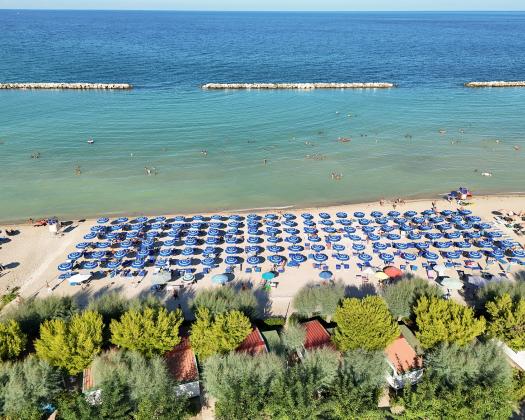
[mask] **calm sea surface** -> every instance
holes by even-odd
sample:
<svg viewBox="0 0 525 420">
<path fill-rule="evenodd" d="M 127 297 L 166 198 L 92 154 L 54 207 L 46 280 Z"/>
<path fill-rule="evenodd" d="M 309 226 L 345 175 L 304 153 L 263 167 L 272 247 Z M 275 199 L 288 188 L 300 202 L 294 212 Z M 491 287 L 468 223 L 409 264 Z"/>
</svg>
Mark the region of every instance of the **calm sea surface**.
<svg viewBox="0 0 525 420">
<path fill-rule="evenodd" d="M 478 192 L 525 192 L 525 89 L 466 89 L 461 84 L 471 80 L 525 80 L 525 13 L 220 13 L 0 11 L 0 82 L 55 81 L 130 82 L 137 88 L 128 92 L 0 91 L 0 221 L 45 215 L 80 216 L 110 213 L 168 213 L 365 201 L 385 197 L 434 195 L 464 185 Z M 272 82 L 385 81 L 397 83 L 397 89 L 370 91 L 277 91 L 205 92 L 198 87 L 206 82 Z M 338 181 L 331 180 L 332 171 L 344 176 Z M 146 175 L 145 167 L 150 169 L 158 175 Z M 493 177 L 482 177 L 480 172 L 491 172 Z M 339 137 L 351 138 L 350 142 L 338 142 Z M 85 143 L 90 136 L 96 141 L 93 145 Z"/>
</svg>

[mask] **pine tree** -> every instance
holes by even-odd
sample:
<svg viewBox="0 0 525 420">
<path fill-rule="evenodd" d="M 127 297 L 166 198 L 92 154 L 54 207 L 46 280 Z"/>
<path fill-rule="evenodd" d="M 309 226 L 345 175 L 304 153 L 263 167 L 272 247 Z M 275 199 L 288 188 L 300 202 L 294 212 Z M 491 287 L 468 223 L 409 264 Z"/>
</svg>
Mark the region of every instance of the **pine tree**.
<svg viewBox="0 0 525 420">
<path fill-rule="evenodd" d="M 488 331 L 491 336 L 499 338 L 516 351 L 520 351 L 525 349 L 525 299 L 519 299 L 514 303 L 510 295 L 507 292 L 500 297 L 495 298 L 495 300 L 487 302 L 486 309 L 488 316 Z"/>
<path fill-rule="evenodd" d="M 0 322 L 0 360 L 4 360 L 16 358 L 24 350 L 27 340 L 25 334 L 21 331 L 19 323 L 13 320 L 10 320 L 5 322 Z"/>
</svg>

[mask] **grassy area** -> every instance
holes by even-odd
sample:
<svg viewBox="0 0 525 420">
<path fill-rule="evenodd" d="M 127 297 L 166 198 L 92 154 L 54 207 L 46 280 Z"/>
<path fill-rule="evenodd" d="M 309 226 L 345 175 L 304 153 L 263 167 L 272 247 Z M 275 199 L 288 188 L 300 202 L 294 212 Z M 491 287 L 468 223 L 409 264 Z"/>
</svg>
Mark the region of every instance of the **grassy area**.
<svg viewBox="0 0 525 420">
<path fill-rule="evenodd" d="M 19 287 L 15 287 L 7 293 L 3 295 L 0 299 L 0 311 L 8 304 L 17 298 L 19 295 L 18 290 L 19 292 Z"/>
</svg>

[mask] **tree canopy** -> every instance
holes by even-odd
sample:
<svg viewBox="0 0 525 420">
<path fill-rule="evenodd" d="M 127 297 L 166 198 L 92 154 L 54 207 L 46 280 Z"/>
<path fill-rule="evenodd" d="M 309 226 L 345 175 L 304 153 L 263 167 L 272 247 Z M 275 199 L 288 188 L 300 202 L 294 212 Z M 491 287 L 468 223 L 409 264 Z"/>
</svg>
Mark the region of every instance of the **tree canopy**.
<svg viewBox="0 0 525 420">
<path fill-rule="evenodd" d="M 114 319 L 110 324 L 111 336 L 111 342 L 116 345 L 123 348 L 137 351 L 147 356 L 151 356 L 155 354 L 162 354 L 170 350 L 180 342 L 179 332 L 179 328 L 183 321 L 183 316 L 181 310 L 168 312 L 165 307 L 152 307 L 148 306 L 141 309 L 131 309 L 124 313 L 119 320 Z"/>
<path fill-rule="evenodd" d="M 299 351 L 302 347 L 304 343 L 306 335 L 306 330 L 304 326 L 300 324 L 292 322 L 289 322 L 287 326 L 283 330 L 281 333 L 281 341 L 285 349 L 289 352 L 295 352 Z"/>
<path fill-rule="evenodd" d="M 341 305 L 337 308 L 334 319 L 337 324 L 333 339 L 339 350 L 344 351 L 361 348 L 368 350 L 383 350 L 394 340 L 400 335 L 398 325 L 392 317 L 385 302 L 382 298 L 375 296 L 369 296 L 362 299 L 352 298 L 347 298 L 343 300 Z"/>
<path fill-rule="evenodd" d="M 200 308 L 205 308 L 209 310 L 210 314 L 214 317 L 221 314 L 234 310 L 240 311 L 251 319 L 255 319 L 257 315 L 257 300 L 254 291 L 250 289 L 242 290 L 238 290 L 236 286 L 232 285 L 227 285 L 219 288 L 205 289 L 199 291 L 191 304 L 195 312 Z"/>
<path fill-rule="evenodd" d="M 456 343 L 460 345 L 466 345 L 485 331 L 486 323 L 484 317 L 476 318 L 473 309 L 450 300 L 446 300 L 433 297 L 429 298 L 425 296 L 419 299 L 417 306 L 414 309 L 418 330 L 416 335 L 422 346 L 427 349 L 435 346 L 441 343 Z"/>
<path fill-rule="evenodd" d="M 251 333 L 252 329 L 250 321 L 242 312 L 235 310 L 219 314 L 213 317 L 207 308 L 203 307 L 197 309 L 196 320 L 192 326 L 191 331 L 190 339 L 192 347 L 197 356 L 203 359 L 212 355 L 226 353 L 238 347 L 247 336 Z"/>
<path fill-rule="evenodd" d="M 38 357 L 49 362 L 52 366 L 56 366 L 64 369 L 73 375 L 80 373 L 91 363 L 94 357 L 101 351 L 103 322 L 101 314 L 91 311 L 86 311 L 78 314 L 74 314 L 68 323 L 62 319 L 54 319 L 46 321 L 41 325 L 40 332 L 40 338 L 35 341 L 35 349 Z"/>
<path fill-rule="evenodd" d="M 26 336 L 21 330 L 19 323 L 14 320 L 9 320 L 4 322 L 0 322 L 0 360 L 4 360 L 13 359 L 20 355 L 20 354 L 25 348 L 27 340 Z"/>
<path fill-rule="evenodd" d="M 520 351 L 525 349 L 525 299 L 520 298 L 513 302 L 511 297 L 508 293 L 504 293 L 501 297 L 497 297 L 492 301 L 486 302 L 486 310 L 488 318 L 488 333 L 493 337 L 499 338 L 515 351 Z"/>
<path fill-rule="evenodd" d="M 339 303 L 344 297 L 344 285 L 340 282 L 326 285 L 321 285 L 313 283 L 308 284 L 298 291 L 294 297 L 292 303 L 296 313 L 305 318 L 309 318 L 315 315 L 319 315 L 326 319 L 330 319 L 334 315 Z"/>
</svg>

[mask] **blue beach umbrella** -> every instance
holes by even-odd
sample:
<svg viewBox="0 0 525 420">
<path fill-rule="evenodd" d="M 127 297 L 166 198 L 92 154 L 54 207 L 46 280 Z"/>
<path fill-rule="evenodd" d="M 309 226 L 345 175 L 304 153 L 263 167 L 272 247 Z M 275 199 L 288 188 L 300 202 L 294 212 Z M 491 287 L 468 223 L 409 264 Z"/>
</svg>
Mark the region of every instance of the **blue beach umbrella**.
<svg viewBox="0 0 525 420">
<path fill-rule="evenodd" d="M 439 255 L 435 253 L 428 251 L 424 251 L 422 255 L 423 257 L 429 260 L 437 260 L 439 257 Z"/>
<path fill-rule="evenodd" d="M 488 223 L 482 222 L 484 223 L 479 223 L 475 225 L 477 228 L 483 230 L 492 228 L 490 227 L 492 226 Z"/>
<path fill-rule="evenodd" d="M 272 236 L 267 238 L 267 242 L 272 243 L 277 243 L 281 241 L 280 237 Z"/>
<path fill-rule="evenodd" d="M 456 231 L 452 231 L 454 232 L 447 232 L 445 235 L 446 238 L 449 239 L 457 239 L 461 237 L 461 236 L 460 232 Z"/>
<path fill-rule="evenodd" d="M 101 218 L 100 217 L 97 221 L 98 224 L 104 224 L 108 222 L 109 222 L 109 218 L 105 217 Z"/>
<path fill-rule="evenodd" d="M 346 247 L 344 245 L 340 244 L 335 244 L 332 246 L 333 250 L 334 250 L 339 252 L 345 250 Z"/>
<path fill-rule="evenodd" d="M 114 223 L 119 224 L 127 223 L 130 220 L 126 217 L 120 217 L 116 219 L 115 218 Z"/>
<path fill-rule="evenodd" d="M 425 250 L 429 248 L 431 246 L 428 243 L 424 242 L 417 242 L 419 243 L 414 243 L 414 245 L 417 249 L 421 250 Z"/>
<path fill-rule="evenodd" d="M 379 218 L 383 216 L 383 213 L 379 211 L 372 211 L 370 214 L 371 216 L 375 218 Z"/>
<path fill-rule="evenodd" d="M 107 240 L 113 240 L 117 238 L 118 237 L 118 233 L 114 232 L 110 232 L 105 235 Z"/>
<path fill-rule="evenodd" d="M 82 255 L 82 252 L 73 252 L 69 254 L 68 254 L 67 258 L 70 260 L 75 260 L 79 259 Z"/>
<path fill-rule="evenodd" d="M 162 223 L 154 223 L 151 225 L 151 229 L 157 230 L 162 229 L 163 225 Z"/>
<path fill-rule="evenodd" d="M 223 284 L 227 283 L 229 279 L 227 275 L 223 274 L 217 274 L 212 277 L 212 282 L 215 284 Z"/>
<path fill-rule="evenodd" d="M 331 243 L 335 243 L 341 241 L 342 237 L 339 235 L 329 235 L 327 239 L 327 241 Z"/>
<path fill-rule="evenodd" d="M 225 248 L 225 253 L 231 255 L 236 254 L 240 254 L 242 251 L 242 249 L 238 247 L 233 246 L 229 246 Z"/>
<path fill-rule="evenodd" d="M 428 239 L 432 240 L 436 240 L 441 238 L 444 236 L 440 233 L 428 233 L 425 235 Z"/>
<path fill-rule="evenodd" d="M 320 242 L 321 240 L 322 239 L 318 236 L 311 235 L 307 237 L 310 242 Z"/>
<path fill-rule="evenodd" d="M 330 215 L 329 214 L 325 212 L 321 212 L 320 214 L 319 212 L 319 217 L 323 219 L 329 219 L 330 217 Z"/>
<path fill-rule="evenodd" d="M 400 212 L 394 210 L 387 212 L 388 216 L 392 217 L 396 217 L 400 216 Z"/>
<path fill-rule="evenodd" d="M 296 219 L 296 216 L 294 214 L 290 213 L 287 213 L 283 214 L 283 216 L 285 219 L 292 219 L 290 220 Z"/>
<path fill-rule="evenodd" d="M 499 241 L 498 243 L 500 247 L 505 249 L 513 247 L 515 245 L 514 242 L 507 240 L 502 240 L 504 241 Z"/>
<path fill-rule="evenodd" d="M 111 261 L 107 263 L 107 268 L 111 269 L 115 269 L 119 267 L 120 266 L 122 262 L 120 261 Z"/>
<path fill-rule="evenodd" d="M 363 239 L 358 235 L 353 235 L 349 234 L 348 237 L 350 239 L 353 241 L 362 241 Z"/>
<path fill-rule="evenodd" d="M 291 220 L 286 220 L 283 224 L 290 227 L 294 227 L 298 225 L 295 221 Z"/>
<path fill-rule="evenodd" d="M 454 227 L 449 223 L 443 223 L 445 224 L 440 224 L 435 226 L 438 230 L 443 231 L 450 230 Z"/>
<path fill-rule="evenodd" d="M 127 249 L 132 247 L 133 245 L 133 243 L 131 241 L 127 240 L 120 242 L 120 248 Z"/>
<path fill-rule="evenodd" d="M 489 252 L 489 255 L 494 258 L 502 258 L 504 256 L 504 252 L 501 249 L 497 248 Z"/>
<path fill-rule="evenodd" d="M 94 261 L 85 261 L 81 263 L 81 268 L 89 270 L 94 269 L 98 266 L 98 262 Z"/>
<path fill-rule="evenodd" d="M 172 239 L 171 239 L 164 241 L 165 242 L 161 245 L 168 247 L 174 246 L 176 242 L 176 240 Z"/>
<path fill-rule="evenodd" d="M 375 221 L 376 224 L 380 225 L 384 225 L 388 224 L 388 219 L 384 218 L 376 218 Z"/>
<path fill-rule="evenodd" d="M 268 260 L 269 261 L 274 264 L 280 264 L 284 260 L 282 256 L 278 255 L 272 255 L 267 258 Z"/>
<path fill-rule="evenodd" d="M 251 244 L 257 244 L 262 242 L 262 239 L 260 237 L 254 236 L 250 236 L 249 238 L 248 236 L 247 242 Z"/>
<path fill-rule="evenodd" d="M 164 259 L 157 259 L 155 262 L 155 266 L 158 267 L 163 268 L 167 266 L 168 265 L 168 261 Z"/>
<path fill-rule="evenodd" d="M 471 259 L 480 259 L 482 258 L 482 254 L 478 251 L 469 251 L 468 253 L 467 251 L 467 256 Z"/>
<path fill-rule="evenodd" d="M 488 248 L 492 247 L 492 242 L 488 240 L 482 240 L 477 242 L 478 247 L 483 248 Z"/>
<path fill-rule="evenodd" d="M 291 253 L 290 258 L 293 262 L 300 263 L 301 263 L 307 260 L 307 259 L 304 255 L 300 254 L 292 254 Z"/>
<path fill-rule="evenodd" d="M 388 239 L 393 241 L 401 239 L 401 236 L 399 234 L 393 233 L 391 233 L 387 235 L 387 237 Z"/>
<path fill-rule="evenodd" d="M 513 250 L 510 252 L 512 257 L 517 258 L 525 258 L 525 251 L 521 249 L 516 249 L 518 250 Z"/>
<path fill-rule="evenodd" d="M 192 247 L 186 247 L 181 251 L 181 255 L 185 256 L 189 256 L 194 255 L 195 251 L 196 250 Z"/>
<path fill-rule="evenodd" d="M 96 259 L 99 260 L 105 257 L 106 256 L 106 252 L 104 251 L 96 251 L 91 253 L 90 256 L 92 259 Z"/>
<path fill-rule="evenodd" d="M 260 246 L 249 246 L 245 248 L 248 253 L 256 253 L 254 254 L 262 253 L 264 250 L 264 248 Z M 279 252 L 281 251 L 276 251 Z M 278 248 L 280 248 L 279 246 Z"/>
<path fill-rule="evenodd" d="M 485 233 L 485 236 L 491 238 L 498 238 L 502 237 L 502 233 L 497 231 L 490 231 Z"/>
<path fill-rule="evenodd" d="M 477 239 L 481 237 L 481 233 L 480 232 L 476 232 L 472 231 L 474 232 L 467 232 L 465 233 L 465 237 L 472 239 Z"/>
<path fill-rule="evenodd" d="M 407 235 L 408 239 L 413 240 L 418 240 L 422 238 L 422 234 L 412 231 Z"/>
<path fill-rule="evenodd" d="M 463 216 L 466 216 L 472 214 L 472 211 L 465 209 L 461 209 L 463 210 L 459 210 L 458 213 Z"/>
<path fill-rule="evenodd" d="M 444 256 L 448 259 L 459 259 L 461 256 L 461 252 L 459 251 L 448 251 L 444 253 Z"/>
<path fill-rule="evenodd" d="M 172 249 L 170 248 L 164 248 L 159 251 L 159 255 L 165 257 L 170 256 L 172 253 Z"/>
<path fill-rule="evenodd" d="M 251 265 L 257 265 L 262 263 L 263 261 L 263 259 L 261 257 L 257 256 L 251 256 L 246 259 L 247 263 Z"/>
<path fill-rule="evenodd" d="M 368 219 L 364 218 L 360 218 L 358 221 L 360 225 L 361 225 L 365 226 L 370 224 L 372 222 Z"/>
<path fill-rule="evenodd" d="M 334 223 L 330 220 L 323 220 L 319 223 L 325 226 L 332 226 Z"/>
<path fill-rule="evenodd" d="M 336 217 L 343 219 L 346 219 L 348 216 L 349 215 L 345 212 L 337 212 L 336 215 Z"/>
<path fill-rule="evenodd" d="M 353 223 L 350 220 L 346 219 L 341 219 L 337 220 L 338 223 L 344 226 L 349 226 Z"/>
<path fill-rule="evenodd" d="M 240 241 L 234 236 L 228 236 L 230 237 L 226 237 L 225 242 L 228 244 L 236 244 Z"/>
<path fill-rule="evenodd" d="M 400 230 L 405 232 L 409 232 L 413 231 L 413 227 L 409 226 L 411 225 L 404 224 L 402 225 L 400 225 L 399 228 Z"/>
<path fill-rule="evenodd" d="M 403 225 L 407 223 L 407 219 L 402 217 L 398 217 L 394 219 L 394 223 L 398 224 L 399 225 Z"/>
<path fill-rule="evenodd" d="M 297 243 L 301 242 L 301 238 L 297 236 L 290 236 L 286 238 L 285 241 L 293 244 L 297 244 Z"/>
<path fill-rule="evenodd" d="M 324 232 L 329 233 L 333 233 L 337 232 L 337 229 L 336 229 L 332 227 L 326 227 L 322 229 Z"/>
<path fill-rule="evenodd" d="M 377 250 L 384 250 L 388 247 L 387 245 L 383 243 L 376 242 L 373 244 L 373 248 Z"/>
<path fill-rule="evenodd" d="M 371 234 L 368 235 L 368 238 L 372 241 L 377 241 L 381 239 L 381 237 L 379 235 L 371 233 Z"/>
<path fill-rule="evenodd" d="M 430 209 L 429 209 L 422 211 L 422 214 L 426 215 L 430 215 L 435 214 L 434 210 Z"/>
<path fill-rule="evenodd" d="M 177 265 L 182 267 L 186 267 L 190 266 L 192 262 L 191 259 L 185 258 L 187 259 L 181 259 L 177 261 Z"/>
<path fill-rule="evenodd" d="M 354 243 L 353 245 L 352 243 L 352 249 L 356 251 L 361 251 L 365 249 L 365 246 L 362 244 L 358 243 Z"/>
<path fill-rule="evenodd" d="M 128 251 L 124 249 L 122 249 L 115 252 L 114 257 L 119 259 L 125 257 L 127 255 Z"/>
<path fill-rule="evenodd" d="M 189 246 L 193 246 L 197 244 L 197 239 L 194 237 L 189 237 L 191 238 L 187 238 L 184 242 L 184 245 Z"/>
<path fill-rule="evenodd" d="M 96 247 L 99 249 L 105 249 L 110 247 L 110 243 L 108 242 L 100 242 L 96 244 Z"/>
<path fill-rule="evenodd" d="M 150 250 L 146 248 L 144 248 L 137 251 L 137 256 L 141 257 L 145 257 L 149 255 L 150 254 Z"/>
<path fill-rule="evenodd" d="M 359 218 L 363 218 L 365 215 L 365 213 L 361 212 L 354 212 L 353 215 L 354 217 Z"/>
<path fill-rule="evenodd" d="M 435 217 L 430 217 L 429 220 L 435 224 L 444 222 L 446 220 L 443 217 L 439 216 L 433 216 Z"/>
<path fill-rule="evenodd" d="M 91 240 L 96 238 L 97 237 L 97 233 L 93 232 L 91 232 L 83 236 L 83 239 L 87 240 Z"/>
<path fill-rule="evenodd" d="M 386 263 L 392 262 L 394 260 L 394 256 L 392 254 L 386 253 L 381 253 L 379 256 L 381 260 L 385 262 Z"/>
<path fill-rule="evenodd" d="M 206 244 L 209 245 L 215 245 L 219 243 L 220 241 L 218 237 L 208 237 L 205 241 Z"/>
<path fill-rule="evenodd" d="M 460 241 L 455 244 L 457 248 L 465 249 L 470 248 L 472 245 L 469 243 L 464 241 Z"/>
<path fill-rule="evenodd" d="M 415 254 L 409 253 L 402 253 L 402 258 L 406 260 L 407 261 L 415 261 L 417 257 Z"/>
<path fill-rule="evenodd" d="M 284 248 L 281 246 L 275 245 L 271 245 L 267 247 L 267 248 L 269 252 L 276 253 L 284 251 Z"/>
<path fill-rule="evenodd" d="M 324 280 L 328 280 L 328 279 L 332 278 L 333 274 L 331 271 L 324 270 L 326 271 L 322 271 L 319 273 L 319 277 Z"/>
<path fill-rule="evenodd" d="M 453 214 L 454 212 L 450 210 L 446 209 L 446 210 L 441 211 L 441 214 L 446 217 L 447 217 Z"/>
<path fill-rule="evenodd" d="M 381 230 L 384 232 L 392 232 L 395 228 L 393 226 L 387 225 L 383 225 L 382 227 L 381 225 Z"/>
<path fill-rule="evenodd" d="M 439 249 L 447 249 L 451 247 L 452 245 L 452 243 L 447 241 L 445 242 L 434 242 L 434 247 L 438 248 Z"/>
<path fill-rule="evenodd" d="M 306 226 L 310 226 L 311 227 L 316 226 L 316 223 L 311 220 L 306 220 L 302 223 Z"/>
<path fill-rule="evenodd" d="M 345 254 L 337 253 L 339 254 L 335 254 L 335 258 L 340 261 L 345 262 L 349 260 L 350 259 L 349 255 Z"/>
<path fill-rule="evenodd" d="M 325 250 L 325 246 L 323 245 L 319 245 L 315 244 L 317 245 L 312 245 L 311 248 L 314 252 L 320 252 L 324 250 Z"/>
<path fill-rule="evenodd" d="M 86 242 L 80 242 L 82 243 L 78 243 L 75 247 L 78 249 L 84 249 L 88 248 L 91 244 L 92 243 Z"/>
<path fill-rule="evenodd" d="M 407 249 L 409 248 L 409 244 L 405 243 L 397 242 L 393 244 L 394 248 L 402 250 Z"/>
<path fill-rule="evenodd" d="M 355 227 L 349 226 L 347 226 L 342 229 L 347 233 L 352 234 L 356 232 L 357 231 Z"/>
<path fill-rule="evenodd" d="M 288 250 L 295 253 L 300 252 L 304 250 L 304 247 L 300 245 L 292 245 L 288 247 Z"/>
<path fill-rule="evenodd" d="M 421 224 L 425 222 L 425 218 L 420 216 L 417 216 L 412 218 L 412 222 L 416 223 L 417 224 Z"/>
<path fill-rule="evenodd" d="M 417 212 L 413 211 L 414 210 L 409 210 L 404 213 L 405 218 L 406 217 L 410 217 L 409 218 L 413 217 L 417 215 Z"/>
<path fill-rule="evenodd" d="M 372 260 L 372 256 L 371 256 L 368 254 L 364 253 L 360 253 L 358 256 L 358 257 L 361 261 L 368 262 Z"/>
<path fill-rule="evenodd" d="M 363 232 L 368 233 L 372 233 L 375 229 L 375 227 L 373 226 L 364 226 L 362 229 Z"/>
<path fill-rule="evenodd" d="M 215 265 L 215 259 L 213 258 L 208 257 L 206 258 L 205 258 L 201 261 L 203 265 L 207 266 L 211 266 Z"/>
<path fill-rule="evenodd" d="M 58 270 L 63 272 L 68 271 L 72 269 L 73 265 L 71 262 L 66 262 L 59 264 L 57 268 L 59 269 Z"/>
<path fill-rule="evenodd" d="M 285 228 L 284 231 L 289 234 L 292 235 L 299 235 L 301 231 L 295 228 Z"/>
<path fill-rule="evenodd" d="M 234 265 L 239 264 L 241 263 L 241 259 L 239 257 L 230 255 L 225 258 L 225 263 L 229 265 Z"/>
<path fill-rule="evenodd" d="M 329 257 L 325 254 L 321 253 L 316 253 L 315 255 L 314 253 L 313 259 L 317 262 L 323 262 L 327 260 L 328 258 Z"/>
</svg>

